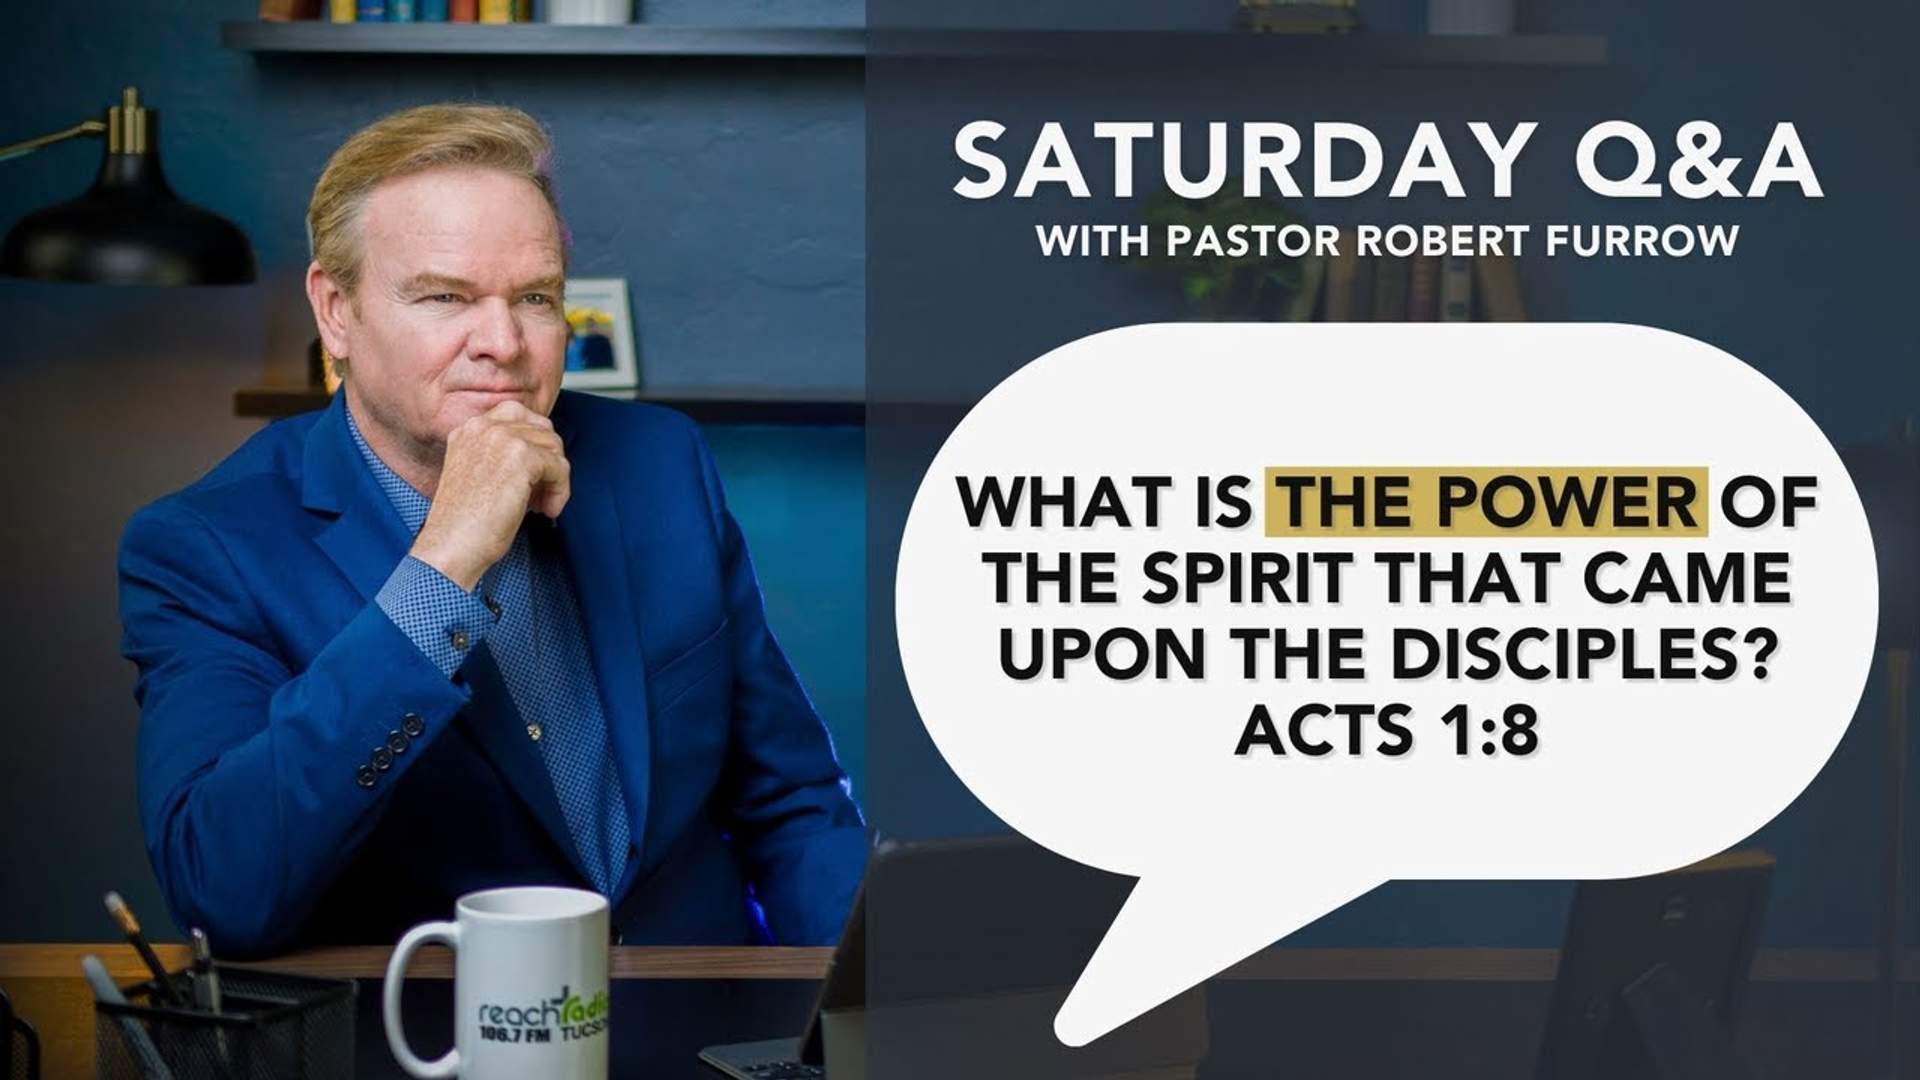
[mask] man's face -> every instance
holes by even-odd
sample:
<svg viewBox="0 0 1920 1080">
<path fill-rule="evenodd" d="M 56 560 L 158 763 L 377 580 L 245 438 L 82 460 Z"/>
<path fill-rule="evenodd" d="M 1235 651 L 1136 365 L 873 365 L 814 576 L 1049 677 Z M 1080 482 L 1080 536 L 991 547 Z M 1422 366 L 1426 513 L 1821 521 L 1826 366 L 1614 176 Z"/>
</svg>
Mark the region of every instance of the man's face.
<svg viewBox="0 0 1920 1080">
<path fill-rule="evenodd" d="M 543 197 L 528 181 L 493 170 L 444 167 L 384 182 L 369 195 L 361 213 L 362 270 L 355 297 L 346 311 L 348 379 L 356 412 L 417 453 L 437 456 L 453 428 L 510 398 L 543 415 L 550 412 L 560 390 L 568 332 L 562 304 L 563 266 L 558 223 Z"/>
</svg>

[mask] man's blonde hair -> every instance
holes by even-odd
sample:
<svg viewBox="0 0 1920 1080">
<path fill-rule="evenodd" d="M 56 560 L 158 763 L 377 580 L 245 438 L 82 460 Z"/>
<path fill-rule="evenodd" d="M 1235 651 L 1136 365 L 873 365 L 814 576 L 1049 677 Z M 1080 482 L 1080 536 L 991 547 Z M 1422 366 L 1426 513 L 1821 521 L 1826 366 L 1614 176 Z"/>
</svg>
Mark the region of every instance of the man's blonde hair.
<svg viewBox="0 0 1920 1080">
<path fill-rule="evenodd" d="M 561 241 L 562 260 L 566 257 L 566 235 L 551 183 L 552 143 L 542 126 L 523 110 L 497 105 L 446 103 L 414 107 L 388 115 L 355 133 L 331 156 L 314 189 L 306 216 L 311 257 L 351 297 L 359 281 L 363 251 L 358 225 L 361 209 L 371 191 L 388 180 L 440 167 L 489 168 L 527 180 L 539 191 L 553 213 Z"/>
</svg>

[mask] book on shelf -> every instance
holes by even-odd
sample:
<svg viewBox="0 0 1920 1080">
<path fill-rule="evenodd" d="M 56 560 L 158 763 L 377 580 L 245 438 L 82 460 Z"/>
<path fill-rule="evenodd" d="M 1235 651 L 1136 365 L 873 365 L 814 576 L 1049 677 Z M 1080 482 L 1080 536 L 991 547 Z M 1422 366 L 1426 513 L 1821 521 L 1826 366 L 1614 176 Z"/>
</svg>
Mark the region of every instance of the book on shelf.
<svg viewBox="0 0 1920 1080">
<path fill-rule="evenodd" d="M 449 21 L 456 22 L 472 23 L 477 21 L 477 0 L 448 0 Z"/>
<path fill-rule="evenodd" d="M 1299 322 L 1311 321 L 1320 299 L 1328 261 L 1325 257 L 1316 253 L 1309 253 L 1300 259 L 1300 282 L 1289 302 L 1286 317 L 1288 321 Z"/>
<path fill-rule="evenodd" d="M 1442 322 L 1465 322 L 1473 320 L 1473 280 L 1472 261 L 1469 257 L 1450 255 L 1442 257 L 1440 271 L 1439 308 L 1438 320 Z"/>
<path fill-rule="evenodd" d="M 259 0 L 258 14 L 259 20 L 275 22 L 311 20 L 322 20 L 338 23 L 373 22 L 425 22 L 474 21 L 475 0 Z M 464 20 L 458 17 L 462 7 L 467 12 Z"/>
<path fill-rule="evenodd" d="M 1374 309 L 1373 299 L 1377 280 L 1376 264 L 1378 260 L 1375 256 L 1355 254 L 1355 269 L 1351 283 L 1348 304 L 1350 312 L 1349 321 L 1365 322 L 1371 319 Z"/>
<path fill-rule="evenodd" d="M 1411 263 L 1410 258 L 1387 255 L 1377 259 L 1372 320 L 1378 322 L 1392 322 L 1405 321 L 1407 316 Z"/>
<path fill-rule="evenodd" d="M 1302 292 L 1315 292 L 1318 298 L 1294 296 L 1290 318 L 1327 321 L 1502 322 L 1528 321 L 1529 316 L 1524 302 L 1517 260 L 1508 255 L 1456 256 L 1361 256 L 1353 248 L 1351 230 L 1341 230 L 1340 252 L 1323 260 L 1302 260 Z"/>
<path fill-rule="evenodd" d="M 478 0 L 478 22 L 489 24 L 505 24 L 513 21 L 513 0 Z"/>
<path fill-rule="evenodd" d="M 1516 260 L 1508 254 L 1482 255 L 1474 261 L 1475 288 L 1483 319 L 1492 322 L 1508 322 L 1527 321 L 1527 314 L 1520 286 Z"/>
<path fill-rule="evenodd" d="M 1406 320 L 1424 322 L 1436 321 L 1438 314 L 1440 260 L 1438 256 L 1426 255 L 1414 255 L 1411 260 L 1407 298 Z"/>
<path fill-rule="evenodd" d="M 258 8 L 258 18 L 263 21 L 291 21 L 317 19 L 320 13 L 320 0 L 260 0 Z"/>
</svg>

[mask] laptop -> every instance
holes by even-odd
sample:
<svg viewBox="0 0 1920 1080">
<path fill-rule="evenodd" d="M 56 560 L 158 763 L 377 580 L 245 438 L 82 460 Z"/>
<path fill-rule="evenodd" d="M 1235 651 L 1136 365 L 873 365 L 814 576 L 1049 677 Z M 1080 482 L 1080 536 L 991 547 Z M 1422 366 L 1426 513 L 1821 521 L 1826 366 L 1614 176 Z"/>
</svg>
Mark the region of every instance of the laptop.
<svg viewBox="0 0 1920 1080">
<path fill-rule="evenodd" d="M 864 884 L 857 894 L 851 912 L 809 1016 L 807 1028 L 800 1037 L 721 1045 L 701 1050 L 699 1060 L 723 1076 L 741 1080 L 825 1080 L 822 1013 L 830 1009 L 858 1007 L 865 1002 L 865 917 L 866 891 Z"/>
<path fill-rule="evenodd" d="M 1016 835 L 878 842 L 803 1033 L 797 1037 L 715 1046 L 701 1051 L 699 1060 L 719 1075 L 739 1080 L 820 1080 L 825 1077 L 822 1014 L 834 1010 L 1070 985 L 1132 887 L 1131 879 L 1092 870 L 1054 855 Z M 868 915 L 876 894 L 885 900 L 884 942 L 889 960 L 875 992 L 869 990 Z"/>
</svg>

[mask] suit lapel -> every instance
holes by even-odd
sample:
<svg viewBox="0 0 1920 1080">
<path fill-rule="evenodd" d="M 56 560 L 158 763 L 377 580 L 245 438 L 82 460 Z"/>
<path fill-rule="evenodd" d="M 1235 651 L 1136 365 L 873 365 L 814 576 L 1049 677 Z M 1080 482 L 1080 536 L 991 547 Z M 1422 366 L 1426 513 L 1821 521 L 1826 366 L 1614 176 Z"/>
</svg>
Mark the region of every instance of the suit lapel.
<svg viewBox="0 0 1920 1080">
<path fill-rule="evenodd" d="M 632 839 L 644 859 L 644 838 L 650 788 L 651 752 L 645 669 L 629 557 L 606 448 L 593 445 L 589 434 L 574 425 L 565 393 L 553 415 L 572 465 L 571 495 L 557 522 L 578 600 L 626 802 Z M 629 868 L 623 886 L 632 883 L 638 859 Z"/>
<path fill-rule="evenodd" d="M 378 487 L 347 431 L 344 394 L 338 394 L 309 433 L 305 451 L 303 481 L 303 506 L 333 519 L 315 537 L 316 542 L 366 601 L 373 598 L 412 543 L 399 514 Z"/>
<path fill-rule="evenodd" d="M 316 534 L 315 541 L 359 592 L 362 601 L 372 601 L 413 542 L 399 514 L 374 479 L 347 429 L 344 396 L 341 392 L 309 433 L 304 459 L 303 504 L 309 510 L 334 519 Z M 581 865 L 537 745 L 528 737 L 492 655 L 484 648 L 475 649 L 458 673 L 475 691 L 460 721 L 524 805 L 533 814 L 578 871 Z"/>
</svg>

